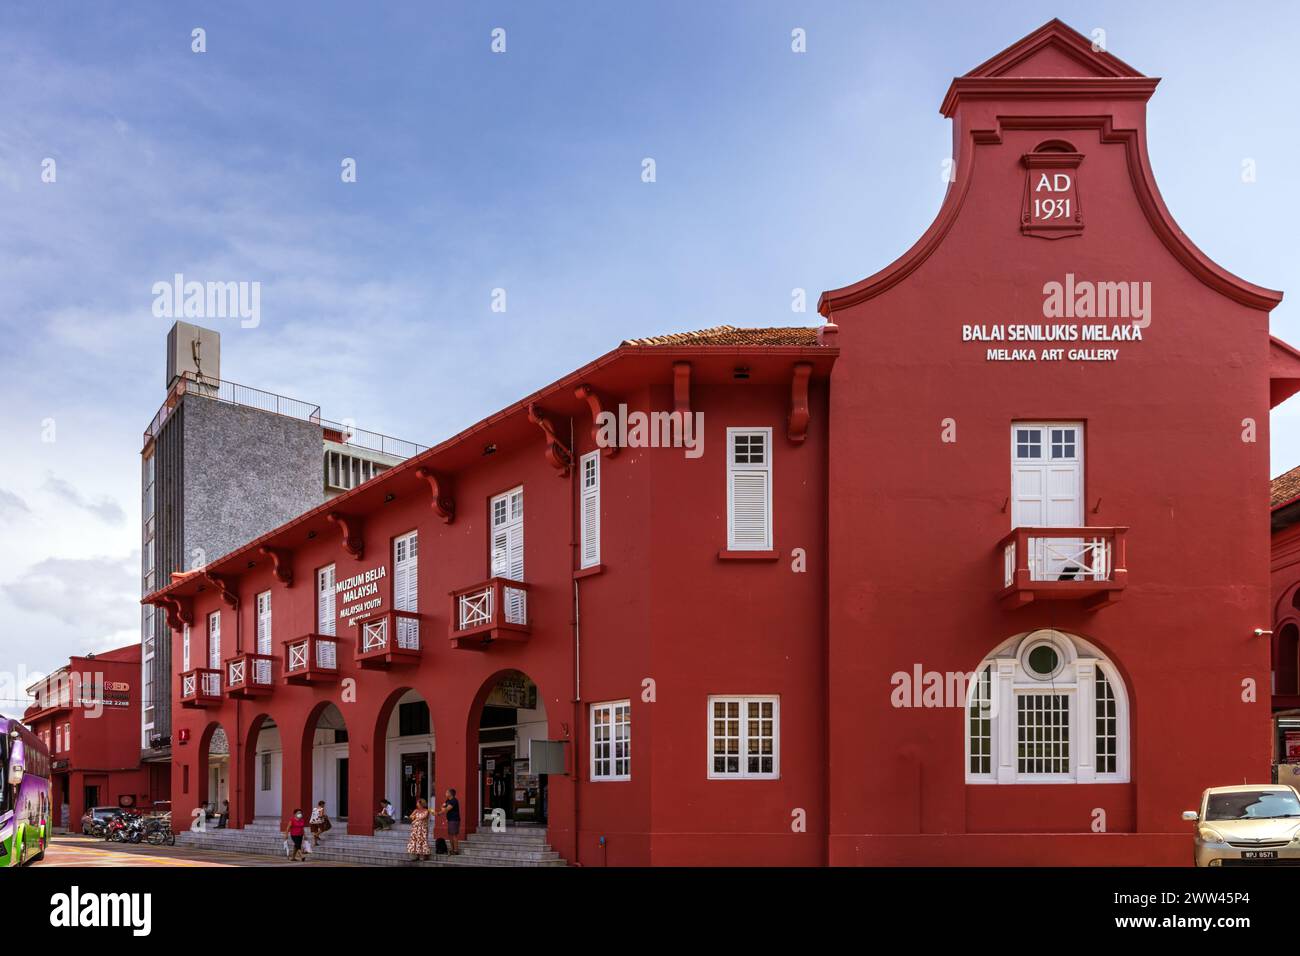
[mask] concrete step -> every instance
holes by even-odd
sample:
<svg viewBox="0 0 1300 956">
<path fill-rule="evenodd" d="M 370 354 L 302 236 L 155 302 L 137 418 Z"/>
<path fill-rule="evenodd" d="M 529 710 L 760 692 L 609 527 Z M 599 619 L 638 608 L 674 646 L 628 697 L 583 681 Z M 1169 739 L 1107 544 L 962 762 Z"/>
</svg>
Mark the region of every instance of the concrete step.
<svg viewBox="0 0 1300 956">
<path fill-rule="evenodd" d="M 475 866 L 566 866 L 565 861 L 546 844 L 530 840 L 527 846 L 511 843 L 499 843 L 489 840 L 472 845 L 468 842 L 462 843 L 462 854 L 455 856 L 434 856 L 429 862 L 418 865 Z M 309 856 L 324 861 L 347 862 L 371 865 L 415 865 L 406 852 L 406 841 L 344 834 L 330 834 Z M 178 835 L 178 844 L 208 849 L 272 856 L 284 855 L 283 838 L 276 828 L 250 826 L 242 830 L 212 830 L 204 832 L 186 832 Z"/>
</svg>

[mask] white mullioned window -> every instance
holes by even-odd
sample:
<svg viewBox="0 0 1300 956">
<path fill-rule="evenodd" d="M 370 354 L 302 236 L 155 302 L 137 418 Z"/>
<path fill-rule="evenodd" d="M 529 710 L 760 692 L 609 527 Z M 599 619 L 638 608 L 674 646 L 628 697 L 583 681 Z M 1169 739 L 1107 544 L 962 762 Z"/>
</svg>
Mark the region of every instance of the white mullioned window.
<svg viewBox="0 0 1300 956">
<path fill-rule="evenodd" d="M 184 623 L 182 637 L 182 672 L 191 670 L 191 630 L 190 625 Z"/>
<path fill-rule="evenodd" d="M 591 780 L 596 781 L 630 781 L 630 700 L 591 704 Z"/>
<path fill-rule="evenodd" d="M 727 428 L 727 520 L 728 550 L 771 550 L 773 546 L 772 515 L 772 432 L 770 428 Z"/>
<path fill-rule="evenodd" d="M 1121 676 L 1113 664 L 1094 647 L 1076 636 L 1045 628 L 1011 639 L 980 664 L 968 689 L 964 720 L 967 783 L 1060 783 L 1127 782 L 1129 777 L 1128 699 Z"/>
<path fill-rule="evenodd" d="M 323 635 L 336 636 L 335 573 L 335 564 L 317 570 L 317 628 L 316 633 Z"/>
<path fill-rule="evenodd" d="M 584 569 L 599 565 L 600 558 L 600 451 L 594 451 L 581 457 L 579 465 L 580 485 L 580 540 L 581 544 L 580 567 Z"/>
<path fill-rule="evenodd" d="M 715 779 L 775 779 L 779 777 L 779 696 L 711 696 L 708 701 L 709 727 L 709 754 L 708 777 Z"/>
</svg>

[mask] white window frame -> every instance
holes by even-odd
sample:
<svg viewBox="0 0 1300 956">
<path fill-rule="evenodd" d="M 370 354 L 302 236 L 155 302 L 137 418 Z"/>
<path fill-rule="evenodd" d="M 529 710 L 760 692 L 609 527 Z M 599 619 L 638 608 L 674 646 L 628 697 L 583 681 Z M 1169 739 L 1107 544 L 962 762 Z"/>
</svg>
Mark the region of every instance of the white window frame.
<svg viewBox="0 0 1300 956">
<path fill-rule="evenodd" d="M 601 455 L 598 450 L 581 456 L 579 463 L 579 484 L 580 500 L 579 505 L 580 527 L 580 568 L 585 569 L 599 565 L 601 560 L 601 524 L 600 465 Z M 591 513 L 589 518 L 589 505 Z"/>
<path fill-rule="evenodd" d="M 773 549 L 773 447 L 771 427 L 727 427 L 727 467 L 726 490 L 727 512 L 727 549 L 733 551 L 769 551 Z M 766 477 L 765 500 L 765 535 L 761 542 L 747 541 L 737 542 L 735 524 L 735 477 L 742 474 L 762 474 Z M 760 465 L 735 462 L 735 439 L 742 436 L 751 437 L 757 435 L 762 436 L 764 443 L 764 462 Z"/>
<path fill-rule="evenodd" d="M 1128 691 L 1116 667 L 1099 651 L 1075 635 L 1046 628 L 1013 638 L 978 665 L 976 676 L 990 667 L 989 770 L 977 772 L 971 770 L 971 698 L 976 682 L 969 687 L 966 704 L 961 711 L 965 781 L 969 784 L 1027 784 L 1128 783 L 1130 778 L 1131 740 Z M 1068 772 L 1038 773 L 1020 772 L 1018 740 L 1019 698 L 1032 694 L 1058 694 L 1068 698 L 1069 766 Z M 1103 674 L 1114 698 L 1115 716 L 1114 748 L 1115 770 L 1111 773 L 1097 771 L 1096 675 Z M 1044 643 L 1053 643 L 1062 659 L 1057 675 L 1046 679 L 1033 676 L 1026 662 L 1030 651 Z"/>
<path fill-rule="evenodd" d="M 630 699 L 590 704 L 589 729 L 590 753 L 590 766 L 589 779 L 593 782 L 612 782 L 629 781 L 631 777 L 631 714 Z M 619 774 L 615 772 L 616 762 L 616 747 L 619 710 L 621 707 L 626 714 L 627 773 Z M 601 759 L 597 757 L 596 725 L 597 713 L 608 713 L 609 743 L 608 757 Z"/>
<path fill-rule="evenodd" d="M 780 695 L 710 695 L 707 700 L 706 752 L 708 780 L 775 780 L 780 778 Z M 772 703 L 772 738 L 773 742 L 772 757 L 773 766 L 771 772 L 751 772 L 747 770 L 748 720 L 747 712 L 749 703 Z M 715 703 L 738 702 L 740 715 L 738 772 L 715 771 L 714 766 L 715 751 L 714 716 Z"/>
<path fill-rule="evenodd" d="M 182 673 L 191 670 L 191 626 L 188 624 L 184 624 L 182 634 Z"/>
</svg>

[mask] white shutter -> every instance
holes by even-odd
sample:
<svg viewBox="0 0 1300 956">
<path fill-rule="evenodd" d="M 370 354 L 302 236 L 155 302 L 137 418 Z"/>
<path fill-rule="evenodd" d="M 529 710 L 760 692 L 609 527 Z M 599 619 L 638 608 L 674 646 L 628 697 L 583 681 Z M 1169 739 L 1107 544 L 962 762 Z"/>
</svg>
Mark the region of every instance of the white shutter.
<svg viewBox="0 0 1300 956">
<path fill-rule="evenodd" d="M 772 502 L 771 429 L 734 429 L 728 428 L 727 504 L 728 508 L 728 550 L 768 550 L 772 549 Z"/>
<path fill-rule="evenodd" d="M 272 645 L 271 628 L 271 594 L 270 590 L 257 594 L 257 631 L 256 635 L 257 653 L 262 654 L 270 654 Z"/>
<path fill-rule="evenodd" d="M 317 617 L 317 634 L 334 636 L 336 632 L 335 587 L 335 566 L 331 565 L 318 570 L 317 575 L 318 602 Z"/>
<path fill-rule="evenodd" d="M 209 615 L 208 622 L 208 667 L 214 669 L 221 669 L 221 663 L 220 612 L 214 612 Z"/>
<path fill-rule="evenodd" d="M 600 564 L 600 453 L 596 451 L 583 456 L 580 461 L 581 489 L 580 518 L 580 537 L 581 545 L 580 566 L 585 569 Z"/>
<path fill-rule="evenodd" d="M 182 672 L 191 670 L 191 629 L 189 624 L 183 625 L 182 649 Z"/>
</svg>

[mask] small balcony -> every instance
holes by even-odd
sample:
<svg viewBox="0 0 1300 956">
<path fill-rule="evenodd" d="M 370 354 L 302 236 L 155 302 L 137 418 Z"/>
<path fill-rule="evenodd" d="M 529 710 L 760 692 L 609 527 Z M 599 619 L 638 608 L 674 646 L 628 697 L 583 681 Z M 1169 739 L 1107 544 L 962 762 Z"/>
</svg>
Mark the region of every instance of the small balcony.
<svg viewBox="0 0 1300 956">
<path fill-rule="evenodd" d="M 226 689 L 229 696 L 235 698 L 248 698 L 269 695 L 274 687 L 274 667 L 276 660 L 272 654 L 245 653 L 229 659 L 225 662 L 226 674 Z"/>
<path fill-rule="evenodd" d="M 1022 527 L 1015 529 L 999 542 L 997 549 L 1003 568 L 1003 586 L 998 598 L 1004 608 L 1013 609 L 1038 600 L 1065 600 L 1081 602 L 1086 609 L 1095 610 L 1119 600 L 1126 585 L 1126 527 Z"/>
<path fill-rule="evenodd" d="M 390 610 L 365 619 L 354 625 L 358 630 L 355 659 L 359 667 L 374 669 L 385 669 L 393 665 L 412 664 L 419 662 L 421 654 L 420 614 L 414 612 L 395 610 Z"/>
<path fill-rule="evenodd" d="M 530 634 L 527 600 L 529 586 L 523 582 L 495 577 L 487 581 L 451 592 L 450 638 L 457 647 L 482 647 L 496 640 L 525 641 Z"/>
<path fill-rule="evenodd" d="M 339 640 L 332 636 L 310 633 L 283 643 L 283 679 L 286 683 L 305 685 L 336 682 L 339 678 L 337 645 Z"/>
<path fill-rule="evenodd" d="M 222 699 L 222 674 L 220 670 L 211 668 L 198 668 L 181 673 L 181 706 L 191 708 L 203 708 L 221 705 Z"/>
</svg>

